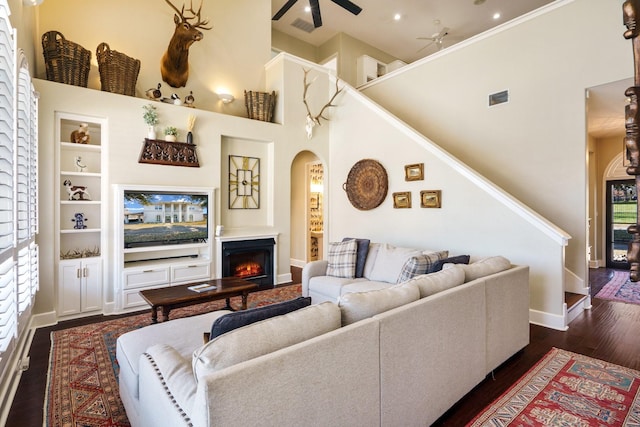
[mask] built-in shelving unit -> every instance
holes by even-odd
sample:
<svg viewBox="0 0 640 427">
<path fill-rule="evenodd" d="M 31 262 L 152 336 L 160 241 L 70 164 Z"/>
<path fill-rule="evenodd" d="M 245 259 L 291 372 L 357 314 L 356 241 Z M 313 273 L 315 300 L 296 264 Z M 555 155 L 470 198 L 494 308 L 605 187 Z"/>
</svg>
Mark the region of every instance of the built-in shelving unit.
<svg viewBox="0 0 640 427">
<path fill-rule="evenodd" d="M 357 71 L 356 86 L 360 86 L 399 68 L 407 64 L 402 61 L 396 60 L 387 64 L 367 55 L 363 55 L 357 58 Z"/>
<path fill-rule="evenodd" d="M 125 203 L 125 195 L 126 191 L 149 192 L 174 192 L 188 194 L 202 194 L 208 197 L 207 216 L 214 211 L 213 188 L 191 187 L 169 187 L 134 185 L 114 185 L 114 199 L 117 204 L 114 217 L 115 221 L 114 227 L 115 233 L 114 245 L 115 273 L 116 285 L 115 289 L 116 311 L 125 311 L 138 310 L 148 305 L 138 293 L 142 290 L 208 280 L 212 278 L 212 264 L 213 260 L 212 237 L 213 217 L 208 218 L 208 237 L 201 242 L 177 244 L 162 244 L 137 247 L 125 247 L 124 233 Z"/>
<path fill-rule="evenodd" d="M 323 232 L 324 228 L 323 205 L 323 193 L 324 171 L 322 163 L 308 163 L 307 168 L 308 196 L 307 223 L 308 236 L 307 241 L 308 248 L 307 261 L 313 261 L 323 258 Z"/>
<path fill-rule="evenodd" d="M 107 210 L 104 187 L 107 180 L 105 176 L 106 169 L 107 119 L 70 113 L 55 112 L 56 152 L 56 195 L 57 205 L 55 209 L 57 269 L 57 281 L 56 285 L 58 317 L 76 317 L 101 311 L 103 305 L 103 256 L 107 243 L 106 234 L 102 231 Z M 82 133 L 83 138 L 77 138 L 81 143 L 74 142 L 75 136 L 81 130 L 86 130 L 87 134 Z"/>
</svg>

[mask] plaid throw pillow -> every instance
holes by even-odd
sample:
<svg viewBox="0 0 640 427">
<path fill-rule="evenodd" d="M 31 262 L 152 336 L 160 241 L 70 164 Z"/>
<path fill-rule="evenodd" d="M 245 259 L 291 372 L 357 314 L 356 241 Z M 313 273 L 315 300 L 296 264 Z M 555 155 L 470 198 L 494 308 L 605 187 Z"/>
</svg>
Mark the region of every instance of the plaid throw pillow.
<svg viewBox="0 0 640 427">
<path fill-rule="evenodd" d="M 345 278 L 354 278 L 355 276 L 357 245 L 356 239 L 342 242 L 333 242 L 329 244 L 328 259 L 328 265 L 326 275 L 331 276 Z"/>
<path fill-rule="evenodd" d="M 425 274 L 432 272 L 433 267 L 437 261 L 444 259 L 448 256 L 448 251 L 440 251 L 414 256 L 408 259 L 405 263 L 397 280 L 397 283 L 402 283 L 418 275 Z"/>
</svg>

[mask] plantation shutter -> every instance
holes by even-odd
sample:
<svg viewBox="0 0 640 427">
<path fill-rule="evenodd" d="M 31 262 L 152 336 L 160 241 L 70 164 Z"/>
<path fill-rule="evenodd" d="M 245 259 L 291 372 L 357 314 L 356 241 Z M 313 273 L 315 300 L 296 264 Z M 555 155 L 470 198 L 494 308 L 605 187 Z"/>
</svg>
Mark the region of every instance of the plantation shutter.
<svg viewBox="0 0 640 427">
<path fill-rule="evenodd" d="M 14 151 L 13 146 L 14 120 L 13 108 L 14 100 L 14 55 L 15 51 L 13 33 L 10 27 L 8 15 L 9 10 L 5 0 L 0 3 L 0 263 L 11 257 L 14 240 L 14 229 L 13 168 Z"/>
<path fill-rule="evenodd" d="M 31 197 L 38 198 L 30 194 L 30 188 L 31 140 L 31 84 L 27 70 L 21 66 L 18 73 L 16 124 L 17 143 L 16 150 L 16 195 L 17 235 L 18 243 L 24 242 L 30 238 L 30 220 L 29 203 Z"/>
<path fill-rule="evenodd" d="M 7 353 L 14 348 L 17 335 L 17 303 L 15 269 L 15 229 L 14 206 L 14 131 L 15 115 L 14 111 L 15 83 L 16 70 L 15 65 L 15 35 L 10 25 L 9 18 L 9 8 L 6 0 L 0 0 L 0 369 L 5 370 L 8 358 Z"/>
</svg>

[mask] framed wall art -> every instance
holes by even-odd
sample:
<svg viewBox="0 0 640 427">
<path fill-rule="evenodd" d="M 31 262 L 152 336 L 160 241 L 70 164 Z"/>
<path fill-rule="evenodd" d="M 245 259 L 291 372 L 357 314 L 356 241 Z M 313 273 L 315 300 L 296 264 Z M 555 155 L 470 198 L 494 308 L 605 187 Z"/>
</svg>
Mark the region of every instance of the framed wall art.
<svg viewBox="0 0 640 427">
<path fill-rule="evenodd" d="M 397 193 L 393 193 L 393 207 L 398 209 L 407 208 L 411 208 L 411 192 L 395 192 Z"/>
<path fill-rule="evenodd" d="M 419 163 L 417 164 L 411 164 L 405 166 L 405 181 L 413 181 L 424 180 L 424 163 Z"/>
<path fill-rule="evenodd" d="M 420 192 L 421 200 L 421 208 L 441 208 L 441 190 L 424 190 Z"/>
<path fill-rule="evenodd" d="M 260 159 L 252 157 L 229 155 L 229 182 L 228 186 L 229 194 L 229 209 L 259 209 L 260 205 Z"/>
</svg>

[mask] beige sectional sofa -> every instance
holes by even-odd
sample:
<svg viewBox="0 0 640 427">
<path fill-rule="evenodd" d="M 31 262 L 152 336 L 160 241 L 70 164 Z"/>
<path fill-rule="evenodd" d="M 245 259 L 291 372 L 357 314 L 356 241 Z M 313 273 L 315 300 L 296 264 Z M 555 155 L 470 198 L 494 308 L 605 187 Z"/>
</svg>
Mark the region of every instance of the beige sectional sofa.
<svg viewBox="0 0 640 427">
<path fill-rule="evenodd" d="M 371 291 L 346 293 L 338 302 L 324 302 L 233 330 L 203 345 L 202 333 L 209 330 L 212 322 L 226 312 L 215 312 L 153 325 L 125 334 L 118 339 L 117 356 L 120 367 L 120 393 L 132 426 L 290 426 L 294 425 L 335 426 L 424 426 L 432 423 L 498 366 L 529 343 L 529 269 L 525 266 L 510 266 L 505 270 L 480 277 L 473 276 L 489 270 L 481 263 L 474 267 L 455 265 L 438 272 L 420 276 L 401 284 Z"/>
</svg>

